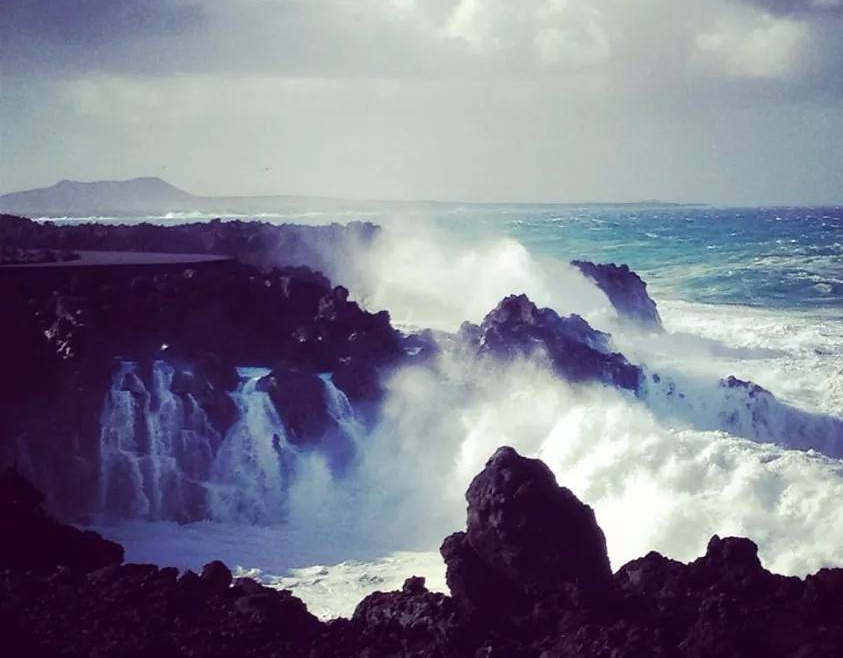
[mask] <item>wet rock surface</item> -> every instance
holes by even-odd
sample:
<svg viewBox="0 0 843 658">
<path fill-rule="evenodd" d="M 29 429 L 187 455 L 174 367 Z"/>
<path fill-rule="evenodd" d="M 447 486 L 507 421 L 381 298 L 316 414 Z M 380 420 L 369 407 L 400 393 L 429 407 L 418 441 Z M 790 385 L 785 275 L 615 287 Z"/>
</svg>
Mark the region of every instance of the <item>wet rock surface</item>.
<svg viewBox="0 0 843 658">
<path fill-rule="evenodd" d="M 509 359 L 521 356 L 540 355 L 547 358 L 558 375 L 571 382 L 597 381 L 621 388 L 637 391 L 641 384 L 642 370 L 629 362 L 623 355 L 611 351 L 611 336 L 592 328 L 584 319 L 577 315 L 562 318 L 550 308 L 539 308 L 525 295 L 512 295 L 504 299 L 487 315 L 479 326 L 464 322 L 460 330 L 460 337 L 467 348 L 479 355 L 490 355 L 498 358 Z"/>
<path fill-rule="evenodd" d="M 647 292 L 647 284 L 625 264 L 596 264 L 591 262 L 574 260 L 571 264 L 576 267 L 605 293 L 618 313 L 621 319 L 646 329 L 662 331 L 662 323 L 656 304 Z"/>
<path fill-rule="evenodd" d="M 41 494 L 17 474 L 8 470 L 0 479 L 0 517 L 5 525 L 0 562 L 0 629 L 8 655 L 49 656 L 171 656 L 445 657 L 506 656 L 539 658 L 597 656 L 789 657 L 796 658 L 840 656 L 843 651 L 843 569 L 825 569 L 805 579 L 779 576 L 765 570 L 758 559 L 756 545 L 748 539 L 713 537 L 702 557 L 686 565 L 652 552 L 610 574 L 603 536 L 590 509 L 557 483 L 545 465 L 504 447 L 495 453 L 469 488 L 467 531 L 450 536 L 443 546 L 452 596 L 427 591 L 423 578 L 408 578 L 401 591 L 371 594 L 360 603 L 351 618 L 320 623 L 291 592 L 274 590 L 247 578 L 234 579 L 221 562 L 207 564 L 200 575 L 152 565 L 120 564 L 123 553 L 97 535 L 79 544 L 80 531 L 48 519 L 40 507 Z M 76 540 L 51 543 L 42 526 L 48 522 Z M 44 541 L 53 544 L 47 552 L 32 549 Z M 486 579 L 468 585 L 479 573 Z"/>
</svg>

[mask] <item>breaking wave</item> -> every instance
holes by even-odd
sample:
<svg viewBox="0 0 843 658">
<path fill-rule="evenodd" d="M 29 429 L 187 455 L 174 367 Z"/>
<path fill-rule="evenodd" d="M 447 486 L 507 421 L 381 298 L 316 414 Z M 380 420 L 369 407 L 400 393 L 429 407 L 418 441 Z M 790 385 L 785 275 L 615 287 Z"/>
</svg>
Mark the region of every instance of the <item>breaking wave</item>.
<svg viewBox="0 0 843 658">
<path fill-rule="evenodd" d="M 645 367 L 651 382 L 640 396 L 595 385 L 572 385 L 557 378 L 539 361 L 473 362 L 446 346 L 433 365 L 404 368 L 390 378 L 379 424 L 364 437 L 354 424 L 356 457 L 343 476 L 336 475 L 317 452 L 303 452 L 284 445 L 282 419 L 249 388 L 250 372 L 235 396 L 241 414 L 205 478 L 218 524 L 123 523 L 103 531 L 126 544 L 129 559 L 194 567 L 219 556 L 280 586 L 291 586 L 324 616 L 346 614 L 363 593 L 388 587 L 413 573 L 433 576 L 434 587 L 443 581 L 435 552 L 443 536 L 463 525 L 465 487 L 497 446 L 510 444 L 523 454 L 543 458 L 563 484 L 593 507 L 607 538 L 613 568 L 652 549 L 685 561 L 701 554 L 711 534 L 750 536 L 758 543 L 763 563 L 776 572 L 801 575 L 839 561 L 843 535 L 843 475 L 841 421 L 843 414 L 843 324 L 837 315 L 658 300 L 666 333 L 638 331 L 618 324 L 616 312 L 602 291 L 566 263 L 538 258 L 511 237 L 460 243 L 432 231 L 395 226 L 378 237 L 364 271 L 354 272 L 352 294 L 372 310 L 389 309 L 395 323 L 453 331 L 465 320 L 478 322 L 505 294 L 522 293 L 563 315 L 577 312 L 599 329 L 612 332 L 614 348 Z M 719 381 L 730 376 L 758 383 L 776 397 L 754 416 L 744 389 L 724 387 Z M 667 395 L 667 381 L 684 397 Z"/>
</svg>

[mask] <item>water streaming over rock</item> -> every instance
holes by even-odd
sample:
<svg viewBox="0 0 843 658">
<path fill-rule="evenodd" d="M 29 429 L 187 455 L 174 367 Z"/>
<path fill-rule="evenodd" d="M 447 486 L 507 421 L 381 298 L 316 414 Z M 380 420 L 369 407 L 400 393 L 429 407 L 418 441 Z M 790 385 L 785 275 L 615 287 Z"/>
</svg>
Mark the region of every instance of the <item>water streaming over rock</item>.
<svg viewBox="0 0 843 658">
<path fill-rule="evenodd" d="M 210 424 L 206 415 L 190 393 L 177 395 L 171 391 L 174 369 L 164 361 L 153 363 L 147 385 L 139 374 L 139 365 L 124 361 L 114 375 L 111 388 L 107 394 L 101 421 L 100 506 L 102 510 L 121 516 L 133 517 L 186 519 L 201 511 L 204 495 L 201 484 L 208 476 L 213 457 L 214 445 L 219 442 L 219 435 Z"/>
<path fill-rule="evenodd" d="M 239 370 L 242 379 L 237 391 L 231 395 L 239 411 L 239 417 L 228 433 L 214 461 L 209 496 L 210 516 L 220 520 L 249 521 L 278 521 L 284 515 L 285 490 L 293 471 L 297 449 L 289 444 L 283 423 L 268 394 L 257 389 L 258 381 L 269 373 L 269 369 L 245 368 Z"/>
<path fill-rule="evenodd" d="M 173 393 L 174 368 L 164 361 L 155 361 L 147 373 L 135 362 L 122 362 L 112 378 L 112 386 L 107 392 L 101 417 L 99 507 L 107 516 L 184 521 L 204 519 L 270 524 L 284 519 L 288 494 L 301 454 L 311 449 L 291 444 L 284 421 L 267 393 L 260 390 L 258 382 L 270 372 L 267 368 L 239 368 L 241 382 L 230 395 L 239 413 L 224 437 L 214 428 L 192 393 Z M 316 444 L 312 449 L 323 451 L 334 461 L 338 451 L 344 455 L 359 446 L 364 431 L 346 395 L 333 384 L 330 374 L 323 374 L 325 411 L 336 423 L 341 436 Z"/>
</svg>

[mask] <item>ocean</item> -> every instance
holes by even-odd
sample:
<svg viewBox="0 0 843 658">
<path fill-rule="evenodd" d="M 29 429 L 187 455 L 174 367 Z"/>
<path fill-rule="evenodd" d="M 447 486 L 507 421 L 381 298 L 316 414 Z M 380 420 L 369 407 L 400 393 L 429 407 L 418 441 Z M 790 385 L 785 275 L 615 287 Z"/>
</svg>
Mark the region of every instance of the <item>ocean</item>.
<svg viewBox="0 0 843 658">
<path fill-rule="evenodd" d="M 435 370 L 411 368 L 392 377 L 380 427 L 362 439 L 359 462 L 339 482 L 315 456 L 301 457 L 286 503 L 288 515 L 283 524 L 264 526 L 210 521 L 186 525 L 132 521 L 97 528 L 126 546 L 128 559 L 195 569 L 216 557 L 273 585 L 292 588 L 320 616 L 348 615 L 365 593 L 398 587 L 407 575 L 425 575 L 432 589 L 445 589 L 437 547 L 445 535 L 464 526 L 464 488 L 495 448 L 506 443 L 546 461 L 563 484 L 592 506 L 606 534 L 613 568 L 652 549 L 685 561 L 701 555 L 711 534 L 749 536 L 757 542 L 763 563 L 775 572 L 802 575 L 843 560 L 843 433 L 843 208 L 744 208 L 436 204 L 419 210 L 350 212 L 340 217 L 308 213 L 260 218 L 280 222 L 375 221 L 387 229 L 347 279 L 353 297 L 372 310 L 388 309 L 399 326 L 455 330 L 463 320 L 479 321 L 506 294 L 521 293 L 564 314 L 576 312 L 612 336 L 616 350 L 669 380 L 687 394 L 680 403 L 654 386 L 639 398 L 598 386 L 568 385 L 532 363 L 517 363 L 491 371 L 464 363 L 446 351 Z M 662 335 L 619 326 L 604 296 L 566 264 L 572 259 L 629 264 L 647 283 L 666 327 Z M 742 418 L 741 401 L 726 396 L 717 381 L 730 375 L 754 382 L 772 392 L 781 403 L 762 418 Z M 172 221 L 181 217 L 107 219 L 106 221 Z"/>
</svg>

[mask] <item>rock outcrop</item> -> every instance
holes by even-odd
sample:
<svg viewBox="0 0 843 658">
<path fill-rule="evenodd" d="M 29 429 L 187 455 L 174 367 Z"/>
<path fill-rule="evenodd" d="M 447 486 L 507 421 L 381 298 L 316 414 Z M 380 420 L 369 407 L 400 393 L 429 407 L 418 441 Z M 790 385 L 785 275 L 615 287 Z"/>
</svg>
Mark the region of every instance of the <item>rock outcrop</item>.
<svg viewBox="0 0 843 658">
<path fill-rule="evenodd" d="M 571 382 L 599 381 L 620 388 L 637 391 L 642 382 L 642 372 L 639 367 L 629 363 L 623 355 L 611 351 L 611 340 L 609 335 L 594 329 L 580 316 L 574 315 L 563 318 L 550 308 L 539 308 L 524 294 L 506 297 L 484 319 L 480 326 L 464 323 L 460 330 L 460 336 L 466 347 L 480 356 L 489 355 L 506 360 L 519 356 L 543 355 L 547 358 L 557 374 Z"/>
<path fill-rule="evenodd" d="M 663 331 L 660 317 L 656 304 L 647 292 L 647 284 L 625 264 L 596 264 L 591 262 L 574 260 L 571 264 L 576 267 L 605 293 L 618 313 L 620 319 L 650 330 Z"/>
<path fill-rule="evenodd" d="M 256 221 L 219 221 L 171 225 L 149 224 L 126 224 L 112 225 L 87 223 L 69 224 L 37 223 L 25 218 L 0 214 L 0 245 L 33 250 L 44 249 L 59 253 L 84 250 L 226 255 L 245 263 L 261 267 L 283 266 L 288 267 L 299 266 L 322 272 L 332 279 L 346 281 L 358 271 L 356 259 L 373 240 L 379 229 L 375 224 L 352 222 L 346 225 L 333 224 L 320 226 L 280 225 Z"/>
<path fill-rule="evenodd" d="M 537 604 L 550 600 L 557 604 L 565 600 L 597 599 L 606 594 L 611 577 L 605 539 L 592 510 L 577 499 L 568 489 L 558 486 L 550 469 L 542 461 L 521 457 L 513 448 L 498 449 L 469 486 L 466 496 L 468 503 L 467 530 L 450 536 L 444 542 L 441 551 L 447 566 L 447 582 L 455 599 L 468 608 L 498 617 L 529 614 Z"/>
<path fill-rule="evenodd" d="M 605 656 L 827 658 L 843 655 L 843 569 L 825 569 L 805 579 L 778 576 L 763 569 L 754 543 L 748 539 L 713 537 L 702 557 L 687 565 L 653 553 L 625 565 L 612 577 L 603 537 L 592 511 L 559 485 L 545 465 L 501 447 L 469 487 L 467 531 L 450 536 L 443 546 L 452 596 L 428 591 L 422 578 L 409 578 L 400 592 L 377 592 L 362 600 L 351 618 L 320 623 L 292 593 L 268 588 L 248 578 L 235 578 L 224 564 L 212 561 L 199 574 L 151 565 L 121 564 L 122 550 L 117 545 L 49 519 L 40 508 L 40 494 L 11 470 L 0 477 L 0 516 L 4 540 L 0 546 L 0 631 L 8 655 L 55 656 L 171 656 L 220 657 L 277 655 L 314 658 L 367 657 L 469 658 L 478 656 L 528 658 L 584 658 Z"/>
<path fill-rule="evenodd" d="M 16 462 L 49 493 L 48 507 L 69 519 L 94 511 L 99 493 L 101 416 L 105 399 L 121 361 L 137 363 L 137 369 L 116 385 L 134 396 L 137 408 L 154 407 L 161 401 L 154 391 L 152 363 L 164 361 L 173 368 L 172 381 L 163 385 L 184 402 L 185 414 L 198 404 L 215 430 L 209 441 L 215 448 L 238 416 L 230 394 L 241 384 L 235 366 L 275 367 L 277 372 L 295 372 L 320 387 L 318 373 L 337 373 L 334 382 L 365 416 L 374 414 L 383 392 L 381 378 L 405 357 L 404 337 L 392 327 L 387 313 L 368 314 L 349 298 L 346 289 L 332 286 L 324 276 L 301 268 L 260 269 L 230 260 L 196 266 L 131 268 L 109 267 L 44 271 L 37 275 L 0 271 L 0 312 L 15 319 L 0 344 L 0 361 L 4 366 L 0 396 L 0 457 L 4 463 Z M 304 442 L 329 437 L 334 422 L 324 409 L 313 414 L 303 387 L 297 400 L 305 406 L 291 410 L 282 395 L 275 398 L 290 419 L 293 439 Z M 349 446 L 336 446 L 337 462 L 341 462 Z M 184 514 L 187 521 L 202 513 L 197 509 Z M 321 417 L 324 427 L 314 425 Z"/>
</svg>

